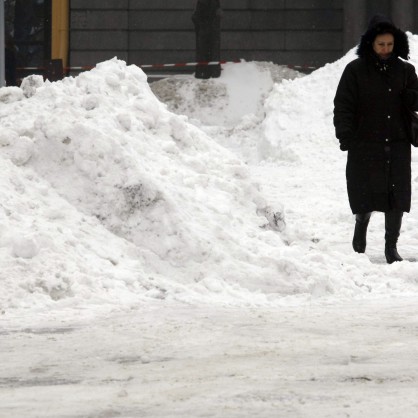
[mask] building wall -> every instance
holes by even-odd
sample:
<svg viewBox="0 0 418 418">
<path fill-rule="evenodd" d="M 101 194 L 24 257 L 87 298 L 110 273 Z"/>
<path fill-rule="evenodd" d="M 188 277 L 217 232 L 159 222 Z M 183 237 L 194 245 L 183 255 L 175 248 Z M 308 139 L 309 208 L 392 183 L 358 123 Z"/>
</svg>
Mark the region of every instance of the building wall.
<svg viewBox="0 0 418 418">
<path fill-rule="evenodd" d="M 320 67 L 341 57 L 351 44 L 361 34 L 344 33 L 344 27 L 348 27 L 344 12 L 351 0 L 221 0 L 222 11 L 221 58 L 225 60 L 234 60 L 238 59 L 271 61 L 280 64 Z M 70 35 L 70 62 L 72 66 L 87 66 L 116 56 L 130 64 L 146 64 L 188 62 L 195 60 L 195 35 L 191 17 L 197 0 L 71 0 Z M 356 0 L 364 3 L 363 15 L 358 18 L 366 22 L 366 17 L 377 12 L 390 14 L 392 2 L 401 0 Z M 364 27 L 362 22 L 357 28 Z"/>
<path fill-rule="evenodd" d="M 191 61 L 195 60 L 195 34 L 191 17 L 197 0 L 71 0 L 70 61 L 72 66 L 92 65 L 115 56 L 130 63 L 139 64 L 169 63 Z M 222 14 L 221 56 L 223 60 L 245 59 L 250 60 L 266 60 L 281 64 L 320 66 L 341 56 L 342 44 L 343 0 L 221 0 Z"/>
</svg>

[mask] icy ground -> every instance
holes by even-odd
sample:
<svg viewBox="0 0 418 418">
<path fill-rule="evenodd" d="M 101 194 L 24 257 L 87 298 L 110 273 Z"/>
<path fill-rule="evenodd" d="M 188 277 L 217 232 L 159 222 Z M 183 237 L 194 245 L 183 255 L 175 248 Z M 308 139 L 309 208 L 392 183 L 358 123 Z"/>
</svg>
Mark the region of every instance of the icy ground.
<svg viewBox="0 0 418 418">
<path fill-rule="evenodd" d="M 353 223 L 345 192 L 345 154 L 339 151 L 332 124 L 332 99 L 343 68 L 355 56 L 352 52 L 306 77 L 268 63 L 244 63 L 224 66 L 220 80 L 170 79 L 149 85 L 143 72 L 116 59 L 99 64 L 90 72 L 52 84 L 29 76 L 20 88 L 0 88 L 0 373 L 0 417 L 102 418 L 107 417 L 408 417 L 417 417 L 418 277 L 416 264 L 418 241 L 418 151 L 413 150 L 413 208 L 404 221 L 399 249 L 406 261 L 388 266 L 383 257 L 383 215 L 372 215 L 366 255 L 354 254 L 350 245 Z M 418 65 L 418 37 L 410 34 L 412 64 Z"/>
<path fill-rule="evenodd" d="M 165 301 L 144 304 L 131 310 L 111 311 L 103 315 L 80 319 L 43 313 L 31 318 L 16 318 L 0 333 L 2 364 L 0 417 L 90 418 L 119 417 L 272 417 L 397 417 L 414 418 L 418 407 L 417 392 L 418 371 L 415 363 L 418 355 L 417 334 L 418 309 L 415 297 L 390 300 L 340 302 L 268 309 L 259 307 L 242 309 L 215 306 L 178 304 Z"/>
</svg>

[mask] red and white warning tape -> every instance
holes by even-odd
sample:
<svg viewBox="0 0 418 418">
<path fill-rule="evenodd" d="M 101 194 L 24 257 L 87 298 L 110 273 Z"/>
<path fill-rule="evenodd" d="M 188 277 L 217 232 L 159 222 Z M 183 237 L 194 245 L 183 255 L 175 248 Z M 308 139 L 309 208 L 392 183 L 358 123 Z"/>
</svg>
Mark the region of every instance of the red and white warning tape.
<svg viewBox="0 0 418 418">
<path fill-rule="evenodd" d="M 233 61 L 220 61 L 198 62 L 188 62 L 184 63 L 164 64 L 152 64 L 138 65 L 139 67 L 144 68 L 158 68 L 171 67 L 175 67 L 200 66 L 204 66 L 215 65 L 233 63 L 239 63 L 242 61 L 240 60 L 237 60 Z"/>
<path fill-rule="evenodd" d="M 85 66 L 81 67 L 64 67 L 63 69 L 67 71 L 77 70 L 78 71 L 86 71 L 90 70 L 94 68 L 94 66 Z M 27 66 L 29 67 L 18 67 L 17 70 L 28 71 L 43 71 L 47 68 L 45 67 L 31 67 Z"/>
<path fill-rule="evenodd" d="M 137 66 L 141 68 L 159 68 L 180 67 L 190 67 L 199 65 L 204 66 L 224 64 L 233 63 L 240 63 L 242 60 L 236 60 L 234 61 L 226 61 L 192 62 L 179 63 L 159 64 L 138 64 Z M 64 67 L 64 70 L 71 71 L 82 71 L 91 70 L 95 66 L 72 66 L 70 67 Z M 19 70 L 45 70 L 45 67 L 20 67 Z"/>
<path fill-rule="evenodd" d="M 309 66 L 291 65 L 287 65 L 287 67 L 291 69 L 302 70 L 315 70 L 319 67 L 312 66 Z"/>
<path fill-rule="evenodd" d="M 185 67 L 204 66 L 225 64 L 234 63 L 240 63 L 244 60 L 234 60 L 232 61 L 213 61 L 205 62 L 207 61 L 197 62 L 174 63 L 164 64 L 140 64 L 136 66 L 143 68 L 174 68 Z M 69 67 L 64 67 L 64 71 L 86 71 L 90 70 L 94 68 L 94 66 L 71 66 Z M 311 66 L 287 65 L 288 68 L 299 70 L 314 70 L 318 67 Z M 41 71 L 45 70 L 45 67 L 19 67 L 18 70 L 33 71 Z"/>
</svg>

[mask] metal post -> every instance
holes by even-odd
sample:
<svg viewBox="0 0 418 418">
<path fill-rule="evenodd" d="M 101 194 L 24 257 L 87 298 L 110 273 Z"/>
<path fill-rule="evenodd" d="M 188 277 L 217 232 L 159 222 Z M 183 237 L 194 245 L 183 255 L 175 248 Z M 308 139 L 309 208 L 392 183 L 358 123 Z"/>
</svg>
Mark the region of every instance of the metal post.
<svg viewBox="0 0 418 418">
<path fill-rule="evenodd" d="M 0 0 L 0 87 L 6 86 L 5 85 L 5 21 L 4 4 L 4 0 Z"/>
<path fill-rule="evenodd" d="M 343 44 L 344 52 L 346 52 L 353 47 L 359 42 L 361 34 L 365 31 L 366 27 L 366 0 L 344 0 L 344 35 Z"/>
<path fill-rule="evenodd" d="M 400 28 L 404 31 L 413 31 L 414 27 L 414 0 L 391 0 L 391 16 L 393 21 L 396 26 Z"/>
</svg>

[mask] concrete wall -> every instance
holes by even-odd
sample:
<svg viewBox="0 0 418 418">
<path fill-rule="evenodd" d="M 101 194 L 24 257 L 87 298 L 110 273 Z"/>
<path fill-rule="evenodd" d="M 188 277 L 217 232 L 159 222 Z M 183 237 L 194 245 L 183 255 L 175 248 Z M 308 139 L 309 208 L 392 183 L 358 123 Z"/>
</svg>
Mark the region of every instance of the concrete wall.
<svg viewBox="0 0 418 418">
<path fill-rule="evenodd" d="M 355 45 L 370 16 L 377 12 L 389 15 L 410 16 L 417 12 L 418 6 L 414 0 L 221 0 L 222 15 L 221 56 L 223 60 L 233 60 L 243 58 L 247 60 L 264 60 L 282 64 L 308 66 L 321 66 L 342 56 L 346 50 Z M 195 36 L 191 16 L 197 0 L 71 0 L 70 62 L 72 66 L 92 65 L 115 56 L 132 64 L 176 63 L 195 60 Z M 405 1 L 414 4 L 411 11 L 405 12 Z M 401 2 L 403 4 L 402 13 L 396 13 Z M 355 3 L 361 4 L 360 8 L 350 6 Z M 407 30 L 414 30 L 417 22 L 414 18 L 413 28 Z"/>
</svg>

